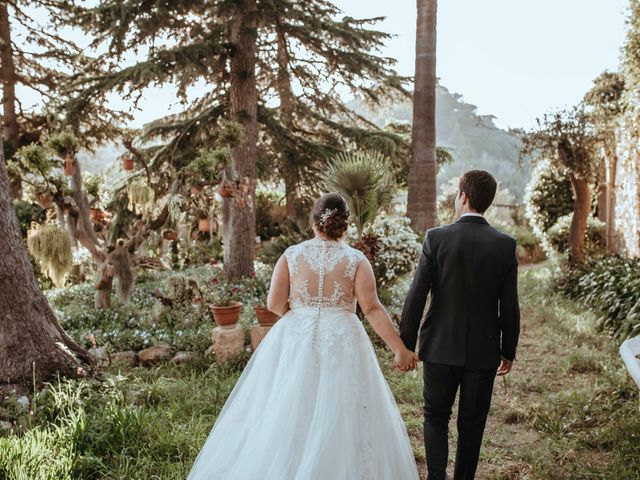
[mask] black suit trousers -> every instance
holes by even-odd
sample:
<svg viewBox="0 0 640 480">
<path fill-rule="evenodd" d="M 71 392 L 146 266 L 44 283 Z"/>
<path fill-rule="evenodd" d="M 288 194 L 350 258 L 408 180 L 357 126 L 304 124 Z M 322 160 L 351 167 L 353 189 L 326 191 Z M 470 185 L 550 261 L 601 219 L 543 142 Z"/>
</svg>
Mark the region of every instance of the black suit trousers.
<svg viewBox="0 0 640 480">
<path fill-rule="evenodd" d="M 466 367 L 424 362 L 424 438 L 427 460 L 428 480 L 445 480 L 448 455 L 448 426 L 457 392 L 460 388 L 460 394 L 457 423 L 458 439 L 454 476 L 454 480 L 474 480 L 483 434 L 490 406 L 496 369 L 470 369 Z"/>
</svg>

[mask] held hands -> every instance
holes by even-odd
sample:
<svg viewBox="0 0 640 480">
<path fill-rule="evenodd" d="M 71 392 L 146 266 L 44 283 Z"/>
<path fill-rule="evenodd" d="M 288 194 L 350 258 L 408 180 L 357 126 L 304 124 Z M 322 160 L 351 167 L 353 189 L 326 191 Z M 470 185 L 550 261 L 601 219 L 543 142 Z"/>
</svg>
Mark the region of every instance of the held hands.
<svg viewBox="0 0 640 480">
<path fill-rule="evenodd" d="M 408 348 L 404 348 L 395 354 L 395 367 L 404 372 L 407 372 L 415 369 L 419 360 L 417 354 L 407 349 Z"/>
<path fill-rule="evenodd" d="M 498 376 L 502 376 L 507 374 L 511 371 L 513 363 L 513 362 L 503 357 L 501 357 L 501 362 L 496 374 Z"/>
</svg>

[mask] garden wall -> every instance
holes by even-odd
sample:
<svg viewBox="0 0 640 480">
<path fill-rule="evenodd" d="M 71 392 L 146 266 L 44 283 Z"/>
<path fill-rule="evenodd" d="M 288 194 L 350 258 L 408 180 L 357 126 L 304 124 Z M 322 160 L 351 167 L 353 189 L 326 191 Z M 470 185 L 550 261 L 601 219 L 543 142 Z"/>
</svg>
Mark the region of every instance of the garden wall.
<svg viewBox="0 0 640 480">
<path fill-rule="evenodd" d="M 619 131 L 619 141 L 616 149 L 617 159 L 617 165 L 615 169 L 615 177 L 613 197 L 612 244 L 612 251 L 631 257 L 640 257 L 640 154 L 638 140 L 634 134 L 634 129 L 624 129 Z"/>
</svg>

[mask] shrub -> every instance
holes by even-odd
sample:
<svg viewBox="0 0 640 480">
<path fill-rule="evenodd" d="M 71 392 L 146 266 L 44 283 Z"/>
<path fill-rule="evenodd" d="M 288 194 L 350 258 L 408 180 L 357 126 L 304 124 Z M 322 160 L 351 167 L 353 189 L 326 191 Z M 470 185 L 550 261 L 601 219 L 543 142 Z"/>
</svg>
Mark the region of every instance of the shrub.
<svg viewBox="0 0 640 480">
<path fill-rule="evenodd" d="M 270 190 L 258 190 L 256 193 L 256 233 L 260 236 L 263 241 L 283 234 L 283 226 L 287 219 L 286 210 L 284 203 L 284 195 L 278 191 Z"/>
<path fill-rule="evenodd" d="M 556 285 L 564 294 L 570 298 L 579 300 L 591 308 L 601 313 L 599 326 L 603 329 L 622 339 L 640 334 L 640 259 L 630 259 L 617 256 L 612 256 L 591 261 L 579 268 L 566 271 L 556 280 Z"/>
<path fill-rule="evenodd" d="M 590 217 L 588 220 L 585 239 L 585 252 L 588 257 L 600 256 L 604 253 L 605 247 L 605 224 L 596 218 Z M 560 253 L 566 253 L 568 249 L 568 239 L 570 226 L 573 214 L 571 213 L 559 218 L 557 222 L 547 232 L 547 236 L 549 243 L 554 249 Z"/>
<path fill-rule="evenodd" d="M 525 214 L 535 233 L 545 243 L 547 230 L 555 224 L 559 218 L 573 212 L 573 196 L 571 184 L 565 171 L 553 165 L 551 161 L 545 159 L 537 163 L 532 173 L 531 179 L 526 189 L 524 199 L 526 208 Z"/>
<path fill-rule="evenodd" d="M 416 235 L 410 227 L 410 222 L 409 218 L 389 215 L 378 217 L 372 225 L 368 227 L 366 233 L 376 235 L 379 240 L 379 249 L 372 264 L 379 287 L 387 287 L 394 284 L 399 277 L 413 271 L 418 259 L 421 246 Z M 355 243 L 358 237 L 357 230 L 353 227 L 349 228 L 346 239 L 351 244 Z"/>
</svg>

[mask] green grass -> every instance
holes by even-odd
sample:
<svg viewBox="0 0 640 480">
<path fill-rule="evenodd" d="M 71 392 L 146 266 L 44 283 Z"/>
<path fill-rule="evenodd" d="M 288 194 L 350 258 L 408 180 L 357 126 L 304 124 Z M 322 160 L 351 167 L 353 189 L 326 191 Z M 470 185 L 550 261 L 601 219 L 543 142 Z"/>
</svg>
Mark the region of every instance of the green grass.
<svg viewBox="0 0 640 480">
<path fill-rule="evenodd" d="M 521 300 L 523 307 L 523 333 L 517 361 L 508 381 L 497 381 L 477 478 L 497 480 L 536 479 L 605 479 L 626 480 L 640 479 L 640 416 L 637 390 L 619 359 L 616 341 L 598 332 L 596 317 L 577 304 L 550 291 L 550 269 L 544 265 L 521 273 Z M 184 479 L 247 360 L 246 356 L 235 364 L 223 367 L 204 359 L 180 366 L 168 364 L 153 368 L 137 368 L 127 371 L 108 368 L 102 379 L 63 381 L 54 384 L 36 395 L 29 411 L 20 411 L 11 400 L 0 406 L 0 419 L 14 423 L 13 432 L 0 435 L 0 480 L 130 479 Z M 406 423 L 417 460 L 424 471 L 424 451 L 422 441 L 422 370 L 404 374 L 393 369 L 391 354 L 378 347 L 380 361 Z M 451 433 L 451 455 L 453 459 L 456 433 L 453 418 Z"/>
</svg>

